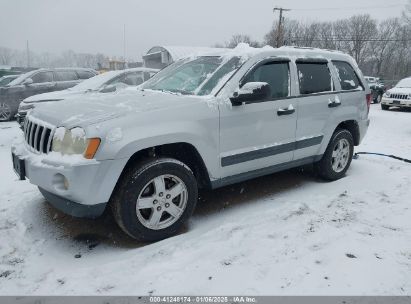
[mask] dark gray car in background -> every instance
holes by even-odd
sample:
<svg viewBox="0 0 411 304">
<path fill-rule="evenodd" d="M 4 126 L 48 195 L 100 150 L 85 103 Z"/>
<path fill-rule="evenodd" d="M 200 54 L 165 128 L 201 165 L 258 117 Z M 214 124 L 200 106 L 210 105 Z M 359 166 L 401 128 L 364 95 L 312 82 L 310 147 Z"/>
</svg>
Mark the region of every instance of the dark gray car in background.
<svg viewBox="0 0 411 304">
<path fill-rule="evenodd" d="M 6 121 L 12 119 L 17 112 L 20 102 L 26 98 L 35 95 L 43 93 L 62 90 L 73 87 L 82 81 L 96 75 L 96 71 L 91 69 L 77 68 L 59 68 L 57 69 L 40 69 L 23 74 L 18 77 L 5 86 L 0 88 L 0 121 Z"/>
</svg>

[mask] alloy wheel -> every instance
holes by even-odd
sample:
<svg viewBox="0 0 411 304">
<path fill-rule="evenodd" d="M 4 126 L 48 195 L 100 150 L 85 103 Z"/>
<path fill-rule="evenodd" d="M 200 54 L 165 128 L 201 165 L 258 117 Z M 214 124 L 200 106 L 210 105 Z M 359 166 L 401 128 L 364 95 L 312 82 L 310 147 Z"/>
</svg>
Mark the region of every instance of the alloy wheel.
<svg viewBox="0 0 411 304">
<path fill-rule="evenodd" d="M 148 182 L 143 188 L 138 197 L 136 205 L 136 214 L 141 224 L 150 229 L 157 230 L 163 229 L 168 227 L 175 223 L 183 214 L 187 204 L 188 196 L 187 187 L 181 179 L 174 175 L 160 175 Z"/>
<path fill-rule="evenodd" d="M 350 146 L 348 140 L 344 138 L 343 138 L 338 141 L 333 150 L 332 155 L 332 167 L 334 171 L 338 173 L 344 170 L 348 163 L 350 154 Z"/>
<path fill-rule="evenodd" d="M 10 119 L 11 115 L 11 111 L 10 106 L 4 103 L 1 103 L 0 106 L 0 121 L 6 121 Z"/>
</svg>

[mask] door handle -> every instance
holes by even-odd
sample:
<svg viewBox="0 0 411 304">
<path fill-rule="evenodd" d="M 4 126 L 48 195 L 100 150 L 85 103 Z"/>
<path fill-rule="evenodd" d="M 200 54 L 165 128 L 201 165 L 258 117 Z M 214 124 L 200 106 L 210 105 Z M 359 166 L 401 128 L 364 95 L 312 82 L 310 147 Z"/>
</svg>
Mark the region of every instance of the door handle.
<svg viewBox="0 0 411 304">
<path fill-rule="evenodd" d="M 289 115 L 293 114 L 295 111 L 295 110 L 291 104 L 289 107 L 285 108 L 280 108 L 277 110 L 277 114 L 278 116 Z"/>
<path fill-rule="evenodd" d="M 329 108 L 333 108 L 337 107 L 341 105 L 341 101 L 340 100 L 336 98 L 333 102 L 330 98 L 328 101 L 330 102 L 328 102 L 328 106 Z"/>
</svg>

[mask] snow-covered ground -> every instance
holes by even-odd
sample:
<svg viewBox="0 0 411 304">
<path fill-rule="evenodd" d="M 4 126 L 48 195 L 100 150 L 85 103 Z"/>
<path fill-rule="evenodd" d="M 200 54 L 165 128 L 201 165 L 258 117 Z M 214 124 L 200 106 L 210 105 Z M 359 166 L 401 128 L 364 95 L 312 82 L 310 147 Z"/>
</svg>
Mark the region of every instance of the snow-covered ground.
<svg viewBox="0 0 411 304">
<path fill-rule="evenodd" d="M 18 182 L 10 163 L 10 142 L 19 132 L 16 122 L 0 123 L 0 295 L 97 294 L 134 295 L 185 294 L 226 294 L 271 295 L 275 294 L 320 295 L 411 295 L 411 165 L 406 163 L 383 157 L 363 156 L 354 161 L 346 177 L 336 182 L 326 183 L 314 178 L 308 170 L 293 170 L 201 194 L 201 201 L 186 231 L 175 237 L 153 244 L 139 244 L 124 235 L 108 214 L 97 220 L 74 219 L 64 215 L 48 206 L 36 188 L 27 182 Z M 372 105 L 370 129 L 362 145 L 355 150 L 389 153 L 411 158 L 411 112 L 381 111 L 379 105 Z"/>
</svg>

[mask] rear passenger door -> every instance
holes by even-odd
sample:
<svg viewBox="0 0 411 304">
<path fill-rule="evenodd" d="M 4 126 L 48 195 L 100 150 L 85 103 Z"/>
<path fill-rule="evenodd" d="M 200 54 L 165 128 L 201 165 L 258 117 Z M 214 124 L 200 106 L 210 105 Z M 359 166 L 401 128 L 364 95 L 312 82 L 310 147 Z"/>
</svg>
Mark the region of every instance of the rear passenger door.
<svg viewBox="0 0 411 304">
<path fill-rule="evenodd" d="M 54 72 L 58 75 L 57 76 L 58 82 L 55 90 L 62 90 L 70 88 L 74 86 L 80 82 L 79 78 L 77 74 L 74 70 L 58 70 Z"/>
<path fill-rule="evenodd" d="M 339 94 L 339 98 L 344 108 L 344 113 L 340 113 L 340 120 L 345 119 L 351 119 L 354 117 L 358 117 L 358 119 L 365 119 L 368 117 L 360 117 L 361 114 L 368 113 L 364 84 L 361 83 L 360 79 L 355 70 L 351 64 L 345 61 L 331 61 L 334 68 L 336 77 L 340 92 Z M 361 111 L 357 111 L 360 107 Z M 334 112 L 334 114 L 338 114 L 338 112 Z"/>
<path fill-rule="evenodd" d="M 296 60 L 299 88 L 300 94 L 298 100 L 298 112 L 296 136 L 296 149 L 293 156 L 295 160 L 316 156 L 321 154 L 320 149 L 324 139 L 328 133 L 328 123 L 331 112 L 338 108 L 339 104 L 339 98 L 332 78 L 331 67 L 330 63 L 326 60 L 305 58 Z"/>
</svg>

